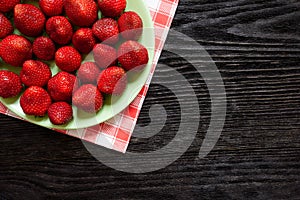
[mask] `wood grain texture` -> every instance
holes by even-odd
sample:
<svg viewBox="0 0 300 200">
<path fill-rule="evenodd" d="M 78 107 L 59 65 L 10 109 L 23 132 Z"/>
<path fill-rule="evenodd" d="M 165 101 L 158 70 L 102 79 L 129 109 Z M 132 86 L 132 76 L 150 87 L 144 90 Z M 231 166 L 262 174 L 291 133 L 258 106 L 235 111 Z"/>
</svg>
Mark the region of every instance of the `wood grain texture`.
<svg viewBox="0 0 300 200">
<path fill-rule="evenodd" d="M 181 0 L 172 26 L 174 30 L 184 33 L 196 40 L 209 52 L 219 69 L 224 81 L 228 100 L 228 108 L 225 126 L 220 139 L 211 153 L 204 159 L 197 159 L 199 149 L 209 124 L 211 111 L 209 93 L 201 75 L 183 58 L 164 51 L 159 62 L 177 70 L 187 78 L 197 95 L 201 112 L 201 119 L 197 137 L 187 152 L 171 165 L 158 171 L 145 174 L 130 174 L 116 171 L 102 164 L 90 155 L 79 140 L 9 117 L 0 115 L 0 199 L 208 199 L 300 199 L 300 34 L 300 2 L 296 0 L 236 0 L 232 1 L 218 0 Z M 169 142 L 175 136 L 180 120 L 180 108 L 174 94 L 166 88 L 158 84 L 152 84 L 138 122 L 138 126 L 146 126 L 150 123 L 149 110 L 155 104 L 163 105 L 168 114 L 167 122 L 159 134 L 149 139 L 133 138 L 128 150 L 132 152 L 148 152 L 160 148 Z M 155 77 L 161 78 L 167 75 L 168 71 L 158 67 Z M 187 56 L 197 62 L 201 60 L 191 49 Z M 175 83 L 177 87 L 182 88 L 180 81 Z"/>
</svg>

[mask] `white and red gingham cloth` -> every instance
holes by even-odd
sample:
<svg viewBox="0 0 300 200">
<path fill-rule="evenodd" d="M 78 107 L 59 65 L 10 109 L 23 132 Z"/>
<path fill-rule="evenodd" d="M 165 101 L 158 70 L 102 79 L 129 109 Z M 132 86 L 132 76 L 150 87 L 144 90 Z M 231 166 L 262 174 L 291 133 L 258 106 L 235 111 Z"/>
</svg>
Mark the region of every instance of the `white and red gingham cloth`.
<svg viewBox="0 0 300 200">
<path fill-rule="evenodd" d="M 176 10 L 179 0 L 144 0 L 148 6 L 154 23 L 154 28 L 156 28 L 163 31 L 155 35 L 155 52 L 153 61 L 151 71 L 148 78 L 146 83 L 133 102 L 124 110 L 113 118 L 105 122 L 95 126 L 83 129 L 73 130 L 56 130 L 59 132 L 79 138 L 83 140 L 88 141 L 95 144 L 103 146 L 110 149 L 125 153 L 127 148 L 133 131 L 147 92 L 155 69 L 159 58 Z M 12 112 L 8 110 L 5 106 L 0 103 L 0 113 L 8 115 L 13 117 L 20 118 Z"/>
</svg>

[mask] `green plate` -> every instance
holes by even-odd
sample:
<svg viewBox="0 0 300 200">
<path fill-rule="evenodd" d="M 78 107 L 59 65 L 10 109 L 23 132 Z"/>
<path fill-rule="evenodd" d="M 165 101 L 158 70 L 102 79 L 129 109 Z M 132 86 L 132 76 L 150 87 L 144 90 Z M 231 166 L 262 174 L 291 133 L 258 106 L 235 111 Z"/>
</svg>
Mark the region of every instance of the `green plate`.
<svg viewBox="0 0 300 200">
<path fill-rule="evenodd" d="M 133 101 L 140 91 L 145 83 L 149 75 L 151 68 L 153 58 L 154 54 L 154 43 L 155 45 L 153 23 L 148 9 L 143 0 L 127 0 L 127 4 L 126 11 L 134 11 L 138 13 L 143 20 L 144 28 L 143 34 L 139 41 L 142 44 L 148 49 L 149 56 L 149 60 L 148 64 L 144 70 L 138 73 L 128 73 L 128 84 L 126 89 L 122 95 L 118 96 L 105 96 L 105 101 L 103 107 L 100 111 L 95 114 L 89 114 L 79 110 L 73 106 L 73 114 L 74 118 L 71 122 L 66 125 L 61 126 L 57 126 L 52 124 L 47 116 L 43 117 L 39 117 L 31 116 L 25 114 L 20 106 L 19 101 L 20 96 L 15 97 L 6 99 L 0 98 L 0 100 L 6 107 L 19 116 L 28 121 L 41 126 L 49 128 L 60 129 L 76 129 L 89 127 L 98 124 L 107 120 L 113 117 L 119 113 L 123 110 Z M 8 66 L 1 62 L 0 65 L 0 69 L 6 69 L 15 72 L 19 74 L 21 68 L 17 67 Z M 57 73 L 59 70 L 53 61 L 50 65 L 53 75 Z M 85 60 L 89 60 L 90 56 L 89 54 Z"/>
</svg>

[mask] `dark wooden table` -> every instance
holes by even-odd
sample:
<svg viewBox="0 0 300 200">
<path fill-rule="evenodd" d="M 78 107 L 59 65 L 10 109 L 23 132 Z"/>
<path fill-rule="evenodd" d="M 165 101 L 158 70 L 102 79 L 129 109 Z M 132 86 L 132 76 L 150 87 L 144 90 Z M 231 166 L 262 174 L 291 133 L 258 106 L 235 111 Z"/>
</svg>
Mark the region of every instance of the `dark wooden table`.
<svg viewBox="0 0 300 200">
<path fill-rule="evenodd" d="M 6 116 L 0 115 L 0 199 L 208 199 L 300 199 L 300 27 L 300 2 L 296 0 L 181 0 L 172 27 L 172 28 L 193 38 L 207 50 L 216 64 L 223 78 L 227 95 L 227 113 L 225 125 L 220 138 L 213 150 L 203 159 L 198 159 L 198 153 L 210 120 L 210 99 L 207 88 L 200 74 L 183 58 L 164 51 L 159 62 L 169 66 L 186 76 L 197 95 L 201 112 L 201 118 L 197 136 L 190 148 L 174 163 L 160 170 L 144 174 L 134 174 L 117 171 L 103 164 L 90 155 L 80 140 L 67 136 Z M 167 89 L 157 84 L 153 84 L 146 99 L 138 124 L 143 127 L 151 122 L 148 113 L 150 107 L 155 104 L 162 104 L 169 114 L 164 128 L 155 136 L 148 139 L 133 138 L 129 146 L 129 152 L 148 152 L 162 147 L 175 136 L 180 120 L 180 109 L 173 94 Z M 160 75 L 164 69 L 158 68 L 156 77 Z M 192 59 L 200 59 L 195 55 Z"/>
</svg>

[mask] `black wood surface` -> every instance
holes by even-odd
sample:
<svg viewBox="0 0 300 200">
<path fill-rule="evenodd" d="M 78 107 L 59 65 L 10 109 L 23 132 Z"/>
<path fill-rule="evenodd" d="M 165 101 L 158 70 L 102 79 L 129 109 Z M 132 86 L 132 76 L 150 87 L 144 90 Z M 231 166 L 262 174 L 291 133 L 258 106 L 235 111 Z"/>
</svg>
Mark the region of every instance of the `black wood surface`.
<svg viewBox="0 0 300 200">
<path fill-rule="evenodd" d="M 228 100 L 226 121 L 222 135 L 212 152 L 205 159 L 198 159 L 198 153 L 210 120 L 210 100 L 207 88 L 202 78 L 185 59 L 164 51 L 159 62 L 174 68 L 187 77 L 197 95 L 201 112 L 201 119 L 197 137 L 189 149 L 176 162 L 161 170 L 144 174 L 133 174 L 116 171 L 104 165 L 91 156 L 80 140 L 51 131 L 4 115 L 0 115 L 0 199 L 300 199 L 300 57 L 300 2 L 296 0 L 181 0 L 173 23 L 172 28 L 193 38 L 209 52 L 219 69 L 224 81 Z M 150 123 L 149 108 L 155 104 L 163 105 L 168 113 L 168 118 L 165 126 L 158 135 L 148 139 L 133 138 L 129 146 L 130 152 L 147 152 L 160 148 L 174 137 L 180 121 L 180 110 L 173 93 L 158 84 L 152 84 L 138 122 L 141 127 Z M 163 76 L 164 70 L 158 67 L 156 76 Z M 200 59 L 190 51 L 189 56 L 196 61 Z"/>
</svg>

